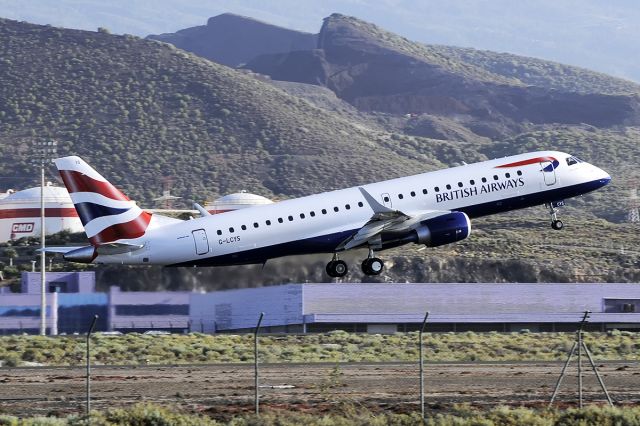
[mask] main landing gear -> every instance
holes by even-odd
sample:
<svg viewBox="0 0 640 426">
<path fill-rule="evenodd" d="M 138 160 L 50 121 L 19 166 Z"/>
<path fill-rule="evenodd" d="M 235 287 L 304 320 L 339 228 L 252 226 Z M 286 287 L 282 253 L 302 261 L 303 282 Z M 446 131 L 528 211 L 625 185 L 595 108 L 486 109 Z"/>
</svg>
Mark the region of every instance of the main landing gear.
<svg viewBox="0 0 640 426">
<path fill-rule="evenodd" d="M 346 262 L 337 258 L 337 254 L 334 254 L 333 258 L 326 266 L 326 271 L 329 276 L 335 278 L 340 278 L 345 276 L 348 272 L 348 268 Z"/>
<path fill-rule="evenodd" d="M 551 218 L 551 225 L 552 229 L 557 230 L 561 230 L 564 226 L 562 221 L 557 218 L 557 214 L 558 210 L 557 207 L 564 205 L 564 201 L 559 202 L 554 202 L 545 204 L 549 211 Z"/>
<path fill-rule="evenodd" d="M 362 262 L 361 266 L 362 270 L 365 275 L 373 276 L 381 274 L 384 269 L 384 262 L 380 259 L 374 256 L 373 250 L 369 248 L 369 256 Z M 326 271 L 329 276 L 333 278 L 339 278 L 343 277 L 347 274 L 348 270 L 347 264 L 343 261 L 338 259 L 336 254 L 334 254 L 332 259 L 326 266 Z"/>
<path fill-rule="evenodd" d="M 364 260 L 361 265 L 362 270 L 365 275 L 378 275 L 382 272 L 384 268 L 384 264 L 382 260 L 378 258 L 374 257 L 373 249 L 369 249 L 369 253 L 368 257 Z"/>
</svg>

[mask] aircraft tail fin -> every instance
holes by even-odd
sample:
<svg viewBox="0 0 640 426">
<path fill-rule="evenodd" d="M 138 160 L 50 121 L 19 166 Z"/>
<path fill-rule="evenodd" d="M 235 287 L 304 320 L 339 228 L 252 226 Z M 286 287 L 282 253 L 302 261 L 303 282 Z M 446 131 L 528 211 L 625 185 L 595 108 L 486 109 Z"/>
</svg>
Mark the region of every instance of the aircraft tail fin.
<svg viewBox="0 0 640 426">
<path fill-rule="evenodd" d="M 134 239 L 144 235 L 151 221 L 152 214 L 144 211 L 84 161 L 75 155 L 56 159 L 55 163 L 74 204 L 76 210 L 84 227 L 86 234 L 92 245 L 96 246 L 122 239 Z"/>
</svg>

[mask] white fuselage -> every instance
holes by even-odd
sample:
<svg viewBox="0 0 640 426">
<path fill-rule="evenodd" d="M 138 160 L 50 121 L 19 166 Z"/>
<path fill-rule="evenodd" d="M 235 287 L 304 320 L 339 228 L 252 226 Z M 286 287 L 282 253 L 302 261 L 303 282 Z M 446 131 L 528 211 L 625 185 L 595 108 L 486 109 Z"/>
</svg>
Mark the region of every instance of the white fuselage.
<svg viewBox="0 0 640 426">
<path fill-rule="evenodd" d="M 125 242 L 144 246 L 141 250 L 117 255 L 99 255 L 93 263 L 155 264 L 164 265 L 222 265 L 263 262 L 271 258 L 295 254 L 318 253 L 331 253 L 339 250 L 339 243 L 361 228 L 372 218 L 373 211 L 358 188 L 363 188 L 381 204 L 407 214 L 425 211 L 462 211 L 472 218 L 561 200 L 583 194 L 605 185 L 611 179 L 606 172 L 586 162 L 568 165 L 569 154 L 553 151 L 545 151 L 518 155 L 472 164 L 278 202 L 273 204 L 204 217 L 160 227 L 150 226 L 144 236 Z M 531 160 L 549 158 L 557 159 L 556 165 L 549 167 L 550 163 Z M 529 164 L 504 167 L 516 163 L 525 163 Z"/>
</svg>

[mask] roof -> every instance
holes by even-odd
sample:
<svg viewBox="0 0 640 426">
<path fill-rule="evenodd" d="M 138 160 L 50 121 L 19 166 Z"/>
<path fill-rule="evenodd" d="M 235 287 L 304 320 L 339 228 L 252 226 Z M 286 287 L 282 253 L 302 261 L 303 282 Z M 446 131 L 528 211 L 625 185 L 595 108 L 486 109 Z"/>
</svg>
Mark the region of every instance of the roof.
<svg viewBox="0 0 640 426">
<path fill-rule="evenodd" d="M 15 192 L 3 198 L 0 198 L 0 208 L 7 204 L 18 203 L 22 204 L 31 202 L 35 203 L 39 203 L 41 194 L 41 187 L 38 186 Z M 46 202 L 72 203 L 71 199 L 66 189 L 67 188 L 48 185 L 44 187 L 44 198 Z"/>
<path fill-rule="evenodd" d="M 265 197 L 255 194 L 249 193 L 245 191 L 241 191 L 241 192 L 229 194 L 216 199 L 213 203 L 206 204 L 205 208 L 223 211 L 240 209 L 242 208 L 263 205 L 272 204 L 273 201 Z"/>
</svg>

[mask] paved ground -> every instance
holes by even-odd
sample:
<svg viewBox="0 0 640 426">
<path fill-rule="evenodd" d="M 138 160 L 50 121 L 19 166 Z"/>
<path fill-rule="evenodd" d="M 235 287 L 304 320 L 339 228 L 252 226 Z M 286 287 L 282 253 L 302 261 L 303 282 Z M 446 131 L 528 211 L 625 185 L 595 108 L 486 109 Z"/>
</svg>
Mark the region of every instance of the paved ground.
<svg viewBox="0 0 640 426">
<path fill-rule="evenodd" d="M 263 409 L 278 408 L 315 412 L 327 412 L 339 403 L 348 402 L 375 410 L 412 411 L 418 409 L 419 393 L 418 365 L 405 363 L 358 363 L 352 364 L 272 364 L 261 366 L 261 400 Z M 96 409 L 126 405 L 144 401 L 176 405 L 190 411 L 202 412 L 221 418 L 253 409 L 253 366 L 249 364 L 221 364 L 223 365 L 94 367 L 92 383 L 92 407 Z M 546 405 L 562 367 L 561 363 L 445 363 L 425 365 L 426 402 L 429 410 L 446 411 L 452 404 L 466 402 L 479 407 L 501 405 L 540 407 Z M 83 368 L 41 368 L 0 368 L 0 413 L 18 415 L 79 413 L 84 409 L 85 379 Z M 640 402 L 640 364 L 636 362 L 606 362 L 598 365 L 614 401 L 620 404 L 636 404 Z M 561 389 L 559 400 L 562 405 L 573 404 L 577 396 L 577 374 L 574 363 Z M 604 397 L 591 370 L 584 369 L 585 401 L 603 403 Z"/>
</svg>

